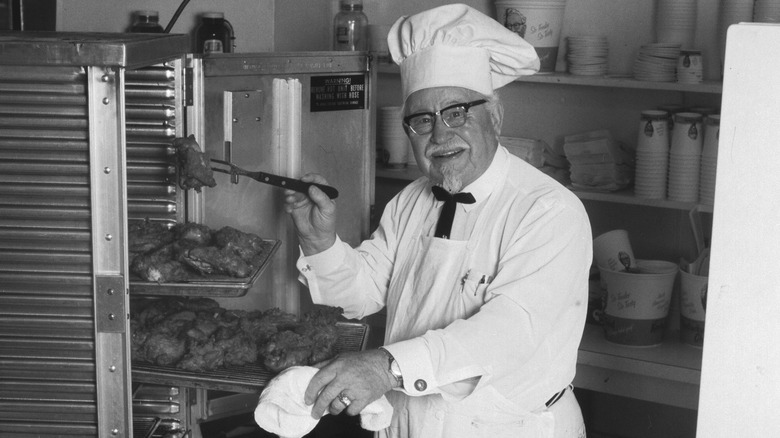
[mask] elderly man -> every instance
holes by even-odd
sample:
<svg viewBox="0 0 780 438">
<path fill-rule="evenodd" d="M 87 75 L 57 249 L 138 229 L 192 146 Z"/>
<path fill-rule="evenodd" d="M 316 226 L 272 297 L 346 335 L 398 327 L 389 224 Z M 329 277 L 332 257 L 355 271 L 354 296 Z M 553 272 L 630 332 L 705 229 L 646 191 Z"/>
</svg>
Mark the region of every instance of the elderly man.
<svg viewBox="0 0 780 438">
<path fill-rule="evenodd" d="M 384 437 L 585 437 L 581 412 L 570 386 L 586 313 L 588 273 L 592 257 L 590 224 L 580 201 L 561 185 L 498 145 L 504 110 L 494 91 L 522 75 L 538 72 L 539 62 L 532 46 L 494 20 L 465 5 L 447 5 L 397 20 L 387 38 L 394 60 L 400 64 L 404 104 L 404 126 L 424 176 L 408 185 L 387 205 L 378 227 L 371 237 L 354 250 L 335 234 L 336 204 L 315 187 L 307 195 L 286 191 L 286 207 L 297 227 L 302 255 L 297 264 L 315 303 L 344 307 L 347 318 L 361 318 L 387 307 L 385 345 L 380 349 L 340 355 L 319 370 L 307 387 L 305 399 L 316 419 L 325 413 L 357 415 L 368 404 L 385 394 L 395 410 L 391 426 L 378 434 Z M 306 175 L 304 180 L 326 183 L 320 175 Z"/>
</svg>

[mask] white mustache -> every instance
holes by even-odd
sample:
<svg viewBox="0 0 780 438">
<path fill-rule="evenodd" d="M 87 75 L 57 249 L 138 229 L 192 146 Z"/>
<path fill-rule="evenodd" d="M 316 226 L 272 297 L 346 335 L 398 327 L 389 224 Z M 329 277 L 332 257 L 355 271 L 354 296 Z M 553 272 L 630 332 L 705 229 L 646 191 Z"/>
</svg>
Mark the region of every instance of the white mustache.
<svg viewBox="0 0 780 438">
<path fill-rule="evenodd" d="M 452 140 L 443 145 L 436 145 L 427 151 L 426 155 L 430 157 L 458 150 L 463 150 L 468 149 L 468 145 L 462 140 L 458 139 L 459 140 L 452 141 Z"/>
</svg>

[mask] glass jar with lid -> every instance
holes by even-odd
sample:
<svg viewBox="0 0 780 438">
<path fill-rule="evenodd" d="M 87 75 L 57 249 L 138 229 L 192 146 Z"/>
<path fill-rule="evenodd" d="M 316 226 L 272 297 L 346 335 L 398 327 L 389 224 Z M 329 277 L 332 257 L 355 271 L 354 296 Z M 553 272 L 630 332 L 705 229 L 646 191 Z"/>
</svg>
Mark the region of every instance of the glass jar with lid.
<svg viewBox="0 0 780 438">
<path fill-rule="evenodd" d="M 362 0 L 340 0 L 340 10 L 334 18 L 333 41 L 333 50 L 340 51 L 363 51 L 368 50 L 368 20 L 366 16 L 363 12 L 363 7 Z"/>
<path fill-rule="evenodd" d="M 134 12 L 134 21 L 129 31 L 133 33 L 163 33 L 164 31 L 163 27 L 159 24 L 159 15 L 158 11 L 150 10 L 142 10 Z"/>
<path fill-rule="evenodd" d="M 196 31 L 196 52 L 205 54 L 212 53 L 230 53 L 234 51 L 233 43 L 234 37 L 232 25 L 224 18 L 224 14 L 220 12 L 208 12 L 201 15 L 201 22 Z"/>
</svg>

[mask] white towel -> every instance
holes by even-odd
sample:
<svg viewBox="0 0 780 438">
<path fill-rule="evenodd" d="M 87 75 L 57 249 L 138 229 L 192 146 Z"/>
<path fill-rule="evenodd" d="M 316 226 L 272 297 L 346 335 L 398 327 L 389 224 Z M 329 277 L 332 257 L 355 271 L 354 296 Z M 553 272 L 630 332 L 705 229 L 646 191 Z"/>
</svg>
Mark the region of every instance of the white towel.
<svg viewBox="0 0 780 438">
<path fill-rule="evenodd" d="M 256 423 L 265 431 L 276 434 L 283 438 L 300 438 L 312 431 L 319 421 L 312 418 L 311 413 L 312 406 L 307 406 L 304 401 L 305 390 L 313 376 L 317 373 L 318 369 L 313 367 L 300 366 L 288 368 L 271 380 L 261 394 L 254 415 Z M 389 427 L 393 410 L 386 398 L 382 397 L 366 406 L 360 414 L 362 427 L 367 430 L 376 431 Z"/>
</svg>

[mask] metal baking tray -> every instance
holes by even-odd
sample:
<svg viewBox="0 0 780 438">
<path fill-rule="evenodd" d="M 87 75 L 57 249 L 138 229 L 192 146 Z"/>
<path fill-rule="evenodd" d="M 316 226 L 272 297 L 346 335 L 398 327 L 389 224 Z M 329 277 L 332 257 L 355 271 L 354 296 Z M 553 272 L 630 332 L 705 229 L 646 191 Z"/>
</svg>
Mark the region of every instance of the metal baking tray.
<svg viewBox="0 0 780 438">
<path fill-rule="evenodd" d="M 265 270 L 281 244 L 281 240 L 263 239 L 263 243 L 270 248 L 256 258 L 253 264 L 255 267 L 250 277 L 240 278 L 218 275 L 195 277 L 186 282 L 164 283 L 145 281 L 134 275 L 130 275 L 130 294 L 141 295 L 171 296 L 206 297 L 237 297 L 244 296 Z"/>
<path fill-rule="evenodd" d="M 261 365 L 233 367 L 226 367 L 215 370 L 203 372 L 197 372 L 162 366 L 133 362 L 131 367 L 133 383 L 143 383 L 200 388 L 211 390 L 219 390 L 238 393 L 259 393 L 276 374 Z M 365 347 L 368 335 L 368 325 L 364 323 L 336 322 L 339 335 L 335 347 L 336 353 L 362 351 Z"/>
</svg>

